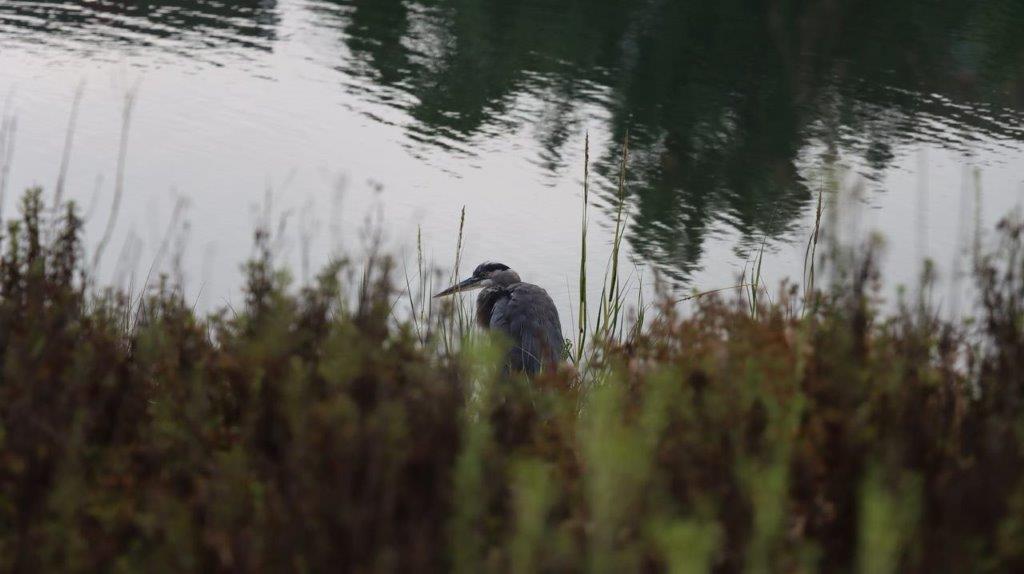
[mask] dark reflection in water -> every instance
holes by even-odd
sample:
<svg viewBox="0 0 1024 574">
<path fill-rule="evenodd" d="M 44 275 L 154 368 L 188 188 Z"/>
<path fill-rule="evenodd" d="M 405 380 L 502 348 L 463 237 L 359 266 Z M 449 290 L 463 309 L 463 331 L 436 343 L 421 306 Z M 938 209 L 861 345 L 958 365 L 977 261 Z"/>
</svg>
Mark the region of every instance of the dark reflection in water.
<svg viewBox="0 0 1024 574">
<path fill-rule="evenodd" d="M 558 171 L 568 136 L 579 131 L 583 105 L 606 109 L 615 141 L 629 133 L 633 155 L 630 192 L 637 208 L 630 238 L 636 251 L 685 277 L 700 260 L 704 238 L 713 224 L 724 221 L 747 236 L 784 234 L 814 195 L 799 173 L 800 153 L 816 144 L 823 154 L 855 153 L 873 173 L 888 168 L 899 146 L 920 141 L 957 149 L 972 150 L 978 137 L 1015 142 L 1024 139 L 1024 33 L 1024 4 L 1016 0 L 975 1 L 823 2 L 520 0 L 460 1 L 338 0 L 347 9 L 337 23 L 357 60 L 345 63 L 346 70 L 412 98 L 384 95 L 381 100 L 404 107 L 415 120 L 410 138 L 440 145 L 481 137 L 501 137 L 508 124 L 535 123 L 545 168 Z M 598 172 L 606 177 L 605 190 L 612 189 L 619 147 L 599 151 Z M 512 103 L 525 92 L 545 101 L 541 111 L 523 115 Z"/>
<path fill-rule="evenodd" d="M 341 87 L 371 101 L 404 111 L 409 146 L 471 156 L 476 148 L 526 125 L 537 141 L 539 167 L 555 174 L 574 169 L 575 137 L 597 117 L 617 143 L 629 133 L 632 156 L 629 192 L 635 211 L 628 238 L 636 252 L 684 279 L 698 266 L 710 230 L 724 223 L 748 238 L 785 235 L 812 201 L 816 185 L 804 179 L 808 157 L 857 156 L 870 178 L 891 167 L 903 146 L 925 143 L 975 153 L 980 145 L 1016 145 L 1024 139 L 1024 6 L 1020 0 L 805 1 L 703 0 L 314 0 L 299 3 L 225 2 L 6 2 L 0 5 L 0 35 L 95 34 L 101 39 L 144 45 L 165 38 L 187 38 L 186 49 L 225 45 L 261 50 L 274 49 L 281 11 L 308 11 L 314 26 L 337 35 L 352 55 L 326 64 L 345 73 Z M 609 208 L 620 149 L 618 144 L 591 151 Z"/>
</svg>

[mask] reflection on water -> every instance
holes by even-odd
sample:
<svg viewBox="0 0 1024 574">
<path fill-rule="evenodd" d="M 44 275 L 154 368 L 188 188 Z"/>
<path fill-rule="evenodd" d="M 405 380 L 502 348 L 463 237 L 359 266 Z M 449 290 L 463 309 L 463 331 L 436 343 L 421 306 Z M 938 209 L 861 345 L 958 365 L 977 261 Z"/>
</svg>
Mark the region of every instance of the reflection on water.
<svg viewBox="0 0 1024 574">
<path fill-rule="evenodd" d="M 473 0 L 194 1 L 92 2 L 8 0 L 0 5 L 0 45 L 30 46 L 33 50 L 84 51 L 96 44 L 122 44 L 127 49 L 177 53 L 216 65 L 232 65 L 225 53 L 256 59 L 308 34 L 332 36 L 345 50 L 320 49 L 317 64 L 339 71 L 336 88 L 400 115 L 362 112 L 379 123 L 400 127 L 411 159 L 441 150 L 455 160 L 471 158 L 513 133 L 529 132 L 530 157 L 539 173 L 575 173 L 579 133 L 598 118 L 612 141 L 591 153 L 607 209 L 613 199 L 620 143 L 628 132 L 631 152 L 629 198 L 634 214 L 628 237 L 634 252 L 684 280 L 700 266 L 709 234 L 724 225 L 745 237 L 785 235 L 807 210 L 817 189 L 801 168 L 811 156 L 857 156 L 865 177 L 881 178 L 902 149 L 922 144 L 983 156 L 987 145 L 1020 148 L 1024 135 L 1024 4 L 1017 0 L 752 2 L 748 0 Z M 282 18 L 299 13 L 302 24 L 280 32 Z"/>
<path fill-rule="evenodd" d="M 117 0 L 94 0 L 74 2 L 58 0 L 14 1 L 0 4 L 0 36 L 6 41 L 17 41 L 28 45 L 61 46 L 79 50 L 115 44 L 131 48 L 155 48 L 186 53 L 227 46 L 236 46 L 264 50 L 272 49 L 277 23 L 276 0 L 232 0 L 228 1 L 188 0 L 131 1 Z"/>
<path fill-rule="evenodd" d="M 561 169 L 567 135 L 577 130 L 582 107 L 593 104 L 606 108 L 615 142 L 630 134 L 636 215 L 630 238 L 636 250 L 683 275 L 700 261 L 704 233 L 717 221 L 726 221 L 744 234 L 781 234 L 805 207 L 812 194 L 797 171 L 798 156 L 811 142 L 859 154 L 873 171 L 885 171 L 898 145 L 925 141 L 956 150 L 969 146 L 981 135 L 1014 142 L 1024 139 L 1024 120 L 1020 114 L 1024 36 L 1015 32 L 1024 21 L 1024 4 L 1012 0 L 989 2 L 867 2 L 753 3 L 745 1 L 608 2 L 547 0 L 461 2 L 457 1 L 352 0 L 337 3 L 346 8 L 336 21 L 355 57 L 340 65 L 384 88 L 382 101 L 403 107 L 417 121 L 410 126 L 410 139 L 429 144 L 501 136 L 511 123 L 540 125 L 535 136 L 547 169 Z M 619 148 L 599 150 L 599 169 L 611 190 Z M 532 113 L 511 109 L 522 92 L 537 94 L 547 105 Z M 394 90 L 412 97 L 393 97 Z"/>
</svg>

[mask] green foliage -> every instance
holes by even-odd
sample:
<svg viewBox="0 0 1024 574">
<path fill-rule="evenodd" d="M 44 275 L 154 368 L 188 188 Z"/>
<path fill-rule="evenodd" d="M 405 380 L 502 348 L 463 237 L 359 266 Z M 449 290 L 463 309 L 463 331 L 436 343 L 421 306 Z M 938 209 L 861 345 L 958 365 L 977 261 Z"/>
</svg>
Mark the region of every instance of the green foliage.
<svg viewBox="0 0 1024 574">
<path fill-rule="evenodd" d="M 408 322 L 395 319 L 391 263 L 376 256 L 359 270 L 342 261 L 328 265 L 312 284 L 296 290 L 273 262 L 266 232 L 258 231 L 256 255 L 246 266 L 246 306 L 200 318 L 165 279 L 137 302 L 122 293 L 95 289 L 84 272 L 79 220 L 72 205 L 60 214 L 46 210 L 36 189 L 23 198 L 21 219 L 8 225 L 0 260 L 0 571 L 424 571 L 911 572 L 1014 571 L 1024 567 L 1024 376 L 1024 227 L 1005 222 L 1000 247 L 977 261 L 979 321 L 942 322 L 924 301 L 884 317 L 875 306 L 873 248 L 832 260 L 828 290 L 784 291 L 775 302 L 708 295 L 685 317 L 667 301 L 626 337 L 591 335 L 593 364 L 583 373 L 567 366 L 530 380 L 501 374 L 499 342 L 484 337 L 456 340 L 458 317 L 413 308 Z M 793 304 L 813 300 L 802 317 Z"/>
</svg>

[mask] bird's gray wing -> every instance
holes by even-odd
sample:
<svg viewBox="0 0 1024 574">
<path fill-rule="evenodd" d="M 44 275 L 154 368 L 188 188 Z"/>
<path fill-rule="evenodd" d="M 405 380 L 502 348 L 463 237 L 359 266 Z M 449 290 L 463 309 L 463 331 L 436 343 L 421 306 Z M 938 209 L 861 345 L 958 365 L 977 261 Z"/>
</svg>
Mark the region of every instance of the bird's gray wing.
<svg viewBox="0 0 1024 574">
<path fill-rule="evenodd" d="M 507 288 L 508 296 L 498 300 L 491 311 L 490 328 L 503 332 L 511 338 L 512 346 L 507 356 L 507 367 L 511 370 L 536 374 L 542 366 L 554 364 L 561 359 L 563 340 L 557 309 L 546 291 L 534 285 L 519 283 Z"/>
</svg>

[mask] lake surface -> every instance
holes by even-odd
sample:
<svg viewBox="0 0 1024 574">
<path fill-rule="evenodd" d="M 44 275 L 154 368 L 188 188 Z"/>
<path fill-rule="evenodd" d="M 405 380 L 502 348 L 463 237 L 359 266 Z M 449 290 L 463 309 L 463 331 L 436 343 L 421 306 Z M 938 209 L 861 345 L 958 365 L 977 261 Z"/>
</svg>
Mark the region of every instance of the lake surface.
<svg viewBox="0 0 1024 574">
<path fill-rule="evenodd" d="M 680 294 L 731 285 L 764 240 L 767 281 L 799 276 L 825 168 L 844 166 L 843 194 L 825 190 L 825 203 L 843 206 L 842 226 L 849 238 L 877 230 L 887 237 L 886 270 L 891 283 L 914 283 L 922 256 L 934 257 L 950 285 L 959 258 L 977 232 L 985 238 L 997 219 L 1022 201 L 1024 172 L 1024 3 L 1017 0 L 756 2 L 733 0 L 462 0 L 40 1 L 0 0 L 0 107 L 16 122 L 3 215 L 12 214 L 19 191 L 33 184 L 55 189 L 76 89 L 82 92 L 64 194 L 84 206 L 90 250 L 100 241 L 111 209 L 126 94 L 135 93 L 125 167 L 125 190 L 112 238 L 98 271 L 106 281 L 138 286 L 150 272 L 181 268 L 190 294 L 204 309 L 239 301 L 239 265 L 250 252 L 253 227 L 266 216 L 281 230 L 277 248 L 303 277 L 339 247 L 358 254 L 374 227 L 385 229 L 385 247 L 411 259 L 421 232 L 427 256 L 442 266 L 453 261 L 461 208 L 466 208 L 464 261 L 502 260 L 553 293 L 567 325 L 577 275 L 585 137 L 590 136 L 592 204 L 590 215 L 591 285 L 598 285 L 609 250 L 622 142 L 628 134 L 630 151 L 625 199 L 629 216 L 623 260 L 639 276 L 658 270 Z"/>
</svg>

